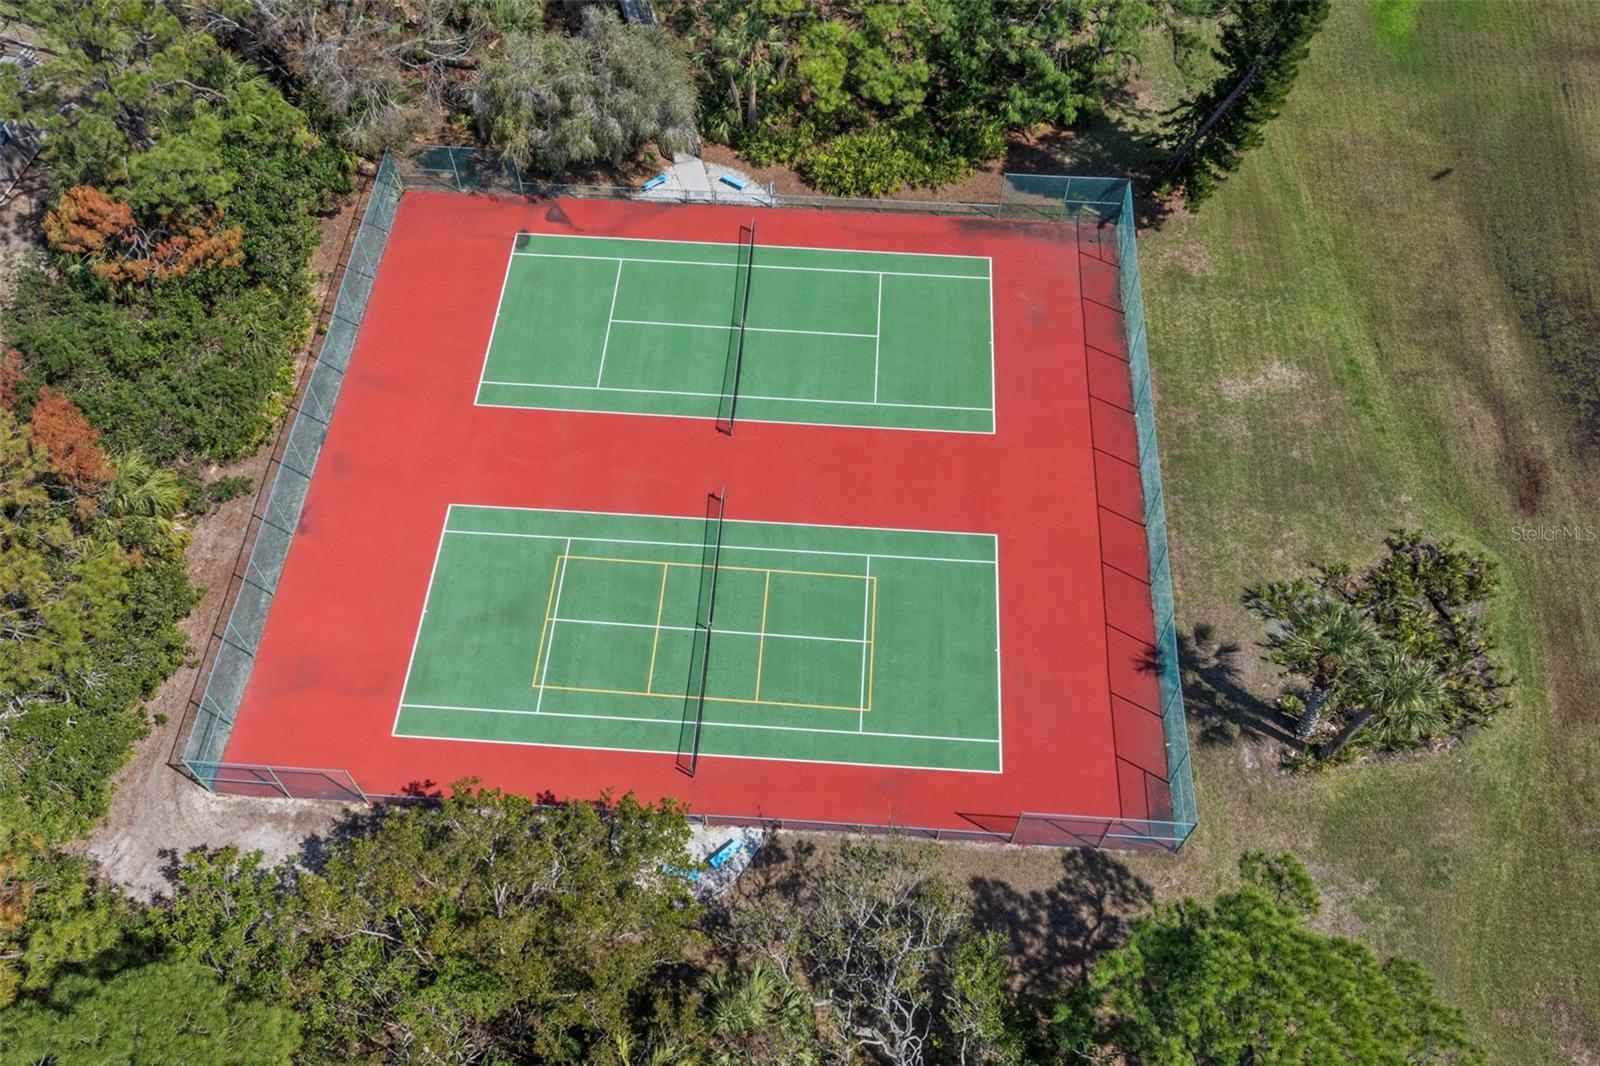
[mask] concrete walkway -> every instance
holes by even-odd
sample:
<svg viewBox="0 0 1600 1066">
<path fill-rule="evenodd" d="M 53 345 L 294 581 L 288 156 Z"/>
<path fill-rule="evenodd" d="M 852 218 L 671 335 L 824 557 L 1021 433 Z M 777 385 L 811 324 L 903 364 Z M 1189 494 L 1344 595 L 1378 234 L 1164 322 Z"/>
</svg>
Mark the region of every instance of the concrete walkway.
<svg viewBox="0 0 1600 1066">
<path fill-rule="evenodd" d="M 640 193 L 640 198 L 677 202 L 751 203 L 769 205 L 775 201 L 772 190 L 739 171 L 716 164 L 708 164 L 697 156 L 679 155 L 662 171 L 667 180 L 649 191 Z M 725 174 L 746 185 L 742 190 L 720 180 Z"/>
</svg>

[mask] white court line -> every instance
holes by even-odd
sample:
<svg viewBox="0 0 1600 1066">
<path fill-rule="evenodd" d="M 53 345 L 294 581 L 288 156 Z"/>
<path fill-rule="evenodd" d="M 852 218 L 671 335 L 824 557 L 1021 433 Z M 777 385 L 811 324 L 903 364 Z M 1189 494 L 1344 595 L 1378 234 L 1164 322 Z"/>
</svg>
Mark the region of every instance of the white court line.
<svg viewBox="0 0 1600 1066">
<path fill-rule="evenodd" d="M 876 249 L 860 249 L 774 244 L 765 247 L 774 248 L 788 248 L 805 251 L 914 256 L 925 258 L 939 258 L 985 260 L 990 263 L 992 273 L 992 257 L 957 253 L 912 252 Z M 666 243 L 721 247 L 734 247 L 728 242 L 707 241 L 666 238 L 636 238 L 589 234 L 564 234 L 523 231 L 516 236 L 542 237 L 558 240 L 580 240 L 584 239 L 622 241 L 630 241 L 640 243 Z"/>
<path fill-rule="evenodd" d="M 581 543 L 673 547 L 699 550 L 702 546 L 689 542 L 576 536 L 568 538 L 563 536 L 505 531 L 491 531 L 447 529 L 446 534 L 550 540 L 559 541 L 564 540 Z M 724 551 L 741 551 L 834 556 L 860 559 L 863 553 L 812 549 L 732 546 L 724 544 Z M 995 560 L 951 557 L 888 554 L 874 552 L 873 558 L 918 562 L 955 563 L 995 566 Z"/>
<path fill-rule="evenodd" d="M 684 516 L 629 512 L 595 512 L 570 509 L 536 508 L 499 505 L 458 504 L 453 502 L 447 505 L 446 514 L 430 573 L 423 609 L 416 631 L 391 736 L 468 743 L 491 743 L 584 750 L 645 751 L 670 754 L 677 750 L 511 740 L 495 740 L 398 732 L 403 709 L 439 709 L 499 713 L 543 713 L 547 715 L 574 716 L 564 712 L 541 712 L 544 678 L 540 678 L 540 688 L 534 712 L 406 703 L 404 699 L 420 638 L 446 534 L 508 537 L 566 541 L 565 554 L 570 554 L 571 542 L 629 544 L 650 546 L 689 547 L 687 542 L 594 538 L 450 529 L 449 524 L 454 508 L 494 511 L 514 511 L 544 514 L 599 515 L 671 520 L 680 523 L 698 521 Z M 873 554 L 874 558 L 921 562 L 971 563 L 994 566 L 996 614 L 997 736 L 994 740 L 887 733 L 857 733 L 862 735 L 997 744 L 997 770 L 985 770 L 863 761 L 831 760 L 777 756 L 711 755 L 707 757 L 763 761 L 775 761 L 852 766 L 875 766 L 891 769 L 924 770 L 997 774 L 1003 771 L 1003 751 L 1001 727 L 1003 715 L 999 627 L 998 535 L 993 533 L 889 527 L 873 527 L 838 524 L 810 524 L 806 528 L 915 533 L 940 536 L 988 537 L 995 553 L 994 559 L 965 559 L 950 557 Z M 810 549 L 766 547 L 733 547 L 734 551 L 779 552 L 861 558 L 863 553 Z M 748 519 L 735 522 L 746 525 L 795 525 L 787 522 Z M 552 613 L 557 613 L 564 572 L 558 579 L 557 601 Z M 547 675 L 549 659 L 548 643 L 542 673 Z M 802 727 L 766 727 L 802 731 Z M 734 727 L 735 723 L 706 723 Z M 606 719 L 615 716 L 589 716 Z M 653 722 L 663 719 L 638 719 Z"/>
<path fill-rule="evenodd" d="M 701 414 L 681 414 L 624 408 L 586 407 L 578 409 L 569 405 L 559 406 L 534 403 L 496 403 L 475 399 L 473 406 L 516 411 L 542 411 L 566 414 L 610 414 L 644 418 L 658 418 L 702 422 L 709 416 Z M 991 428 L 973 429 L 930 426 L 870 425 L 864 427 L 889 432 L 936 433 L 966 435 L 996 435 L 991 411 Z M 763 418 L 741 413 L 740 420 L 746 423 L 770 425 L 812 427 L 828 429 L 849 428 L 856 424 L 835 422 L 820 422 L 771 416 Z"/>
<path fill-rule="evenodd" d="M 448 505 L 444 527 L 441 532 L 429 574 L 424 600 L 402 684 L 400 699 L 403 707 L 405 694 L 408 686 L 428 608 L 435 577 L 445 538 L 448 532 L 449 510 L 454 504 Z"/>
<path fill-rule="evenodd" d="M 617 301 L 624 262 L 619 259 L 616 273 L 611 301 L 596 381 L 596 387 L 602 386 L 603 372 L 609 344 L 609 338 L 614 318 L 614 314 Z"/>
<path fill-rule="evenodd" d="M 998 534 L 992 534 L 994 542 L 995 564 L 995 630 L 996 710 L 996 741 L 1000 746 L 997 752 L 998 765 L 1003 772 L 1003 702 L 1001 664 L 1001 645 L 1000 584 L 998 572 Z"/>
<path fill-rule="evenodd" d="M 993 257 L 957 253 L 909 252 L 875 249 L 832 248 L 792 245 L 773 245 L 772 247 L 808 251 L 865 255 L 898 255 L 934 258 L 981 260 L 986 264 L 986 274 L 978 275 L 861 270 L 842 268 L 786 267 L 780 264 L 752 264 L 754 268 L 793 269 L 841 273 L 877 274 L 881 293 L 883 275 L 981 280 L 989 284 L 991 399 L 987 407 L 919 404 L 889 404 L 877 402 L 877 355 L 875 350 L 874 406 L 914 409 L 985 412 L 991 415 L 991 427 L 981 430 L 939 427 L 907 426 L 877 427 L 901 432 L 941 432 L 994 435 L 997 430 L 995 383 L 993 292 Z M 484 386 L 551 389 L 562 387 L 541 383 L 486 381 L 487 366 L 492 349 L 493 333 L 491 329 L 490 343 L 486 350 L 474 399 L 474 406 L 504 409 L 567 411 L 572 408 L 535 404 L 482 402 L 481 397 Z M 502 284 L 502 301 L 513 260 L 518 255 L 546 258 L 576 258 L 619 262 L 619 278 L 623 261 L 730 267 L 738 267 L 738 263 L 709 263 L 685 260 L 658 260 L 629 257 L 570 255 L 518 251 L 514 238 Z M 631 238 L 586 234 L 543 234 L 524 231 L 517 236 L 543 237 L 558 241 L 581 239 L 671 243 L 727 248 L 733 246 L 727 242 L 685 240 L 664 238 Z M 702 416 L 596 408 L 589 413 L 629 414 L 642 417 L 697 418 Z M 806 420 L 747 418 L 752 422 L 832 428 L 839 424 Z M 864 402 L 836 400 L 809 401 L 793 397 L 751 396 L 763 402 L 788 403 L 814 402 L 847 405 Z M 694 396 L 722 399 L 721 394 L 702 394 L 653 390 L 624 390 L 630 393 L 645 395 L 657 394 Z M 604 350 L 600 369 L 603 375 Z M 616 298 L 614 289 L 612 314 Z M 607 344 L 610 329 L 608 319 Z"/>
<path fill-rule="evenodd" d="M 758 269 L 865 275 L 887 274 L 896 276 L 919 277 L 990 282 L 989 276 L 905 271 L 882 271 L 852 268 L 815 267 L 765 263 L 749 264 L 749 269 Z M 568 259 L 624 262 L 694 267 L 735 268 L 741 264 L 714 262 L 628 257 L 513 251 L 514 256 L 554 259 Z"/>
<path fill-rule="evenodd" d="M 873 338 L 876 334 L 819 330 L 791 329 L 768 327 L 747 327 L 747 332 L 859 338 Z M 671 322 L 646 320 L 634 320 L 612 319 L 617 324 L 663 327 L 704 329 L 728 331 L 738 329 L 738 325 Z"/>
<path fill-rule="evenodd" d="M 991 415 L 991 432 L 997 432 L 998 426 L 998 400 L 996 388 L 996 368 L 994 287 L 991 283 L 989 294 L 989 340 L 991 379 L 990 409 Z"/>
<path fill-rule="evenodd" d="M 480 369 L 480 374 L 474 395 L 475 405 L 477 396 L 481 394 L 482 387 L 487 374 L 487 366 L 492 350 L 495 333 L 503 305 L 504 296 L 508 285 L 513 258 L 509 254 L 500 292 L 497 302 L 488 342 Z M 513 244 L 513 256 L 515 250 Z"/>
<path fill-rule="evenodd" d="M 858 699 L 858 733 L 864 732 L 864 722 L 866 695 L 870 607 L 872 598 L 871 573 L 872 554 L 866 556 L 866 575 L 863 612 L 860 683 Z"/>
<path fill-rule="evenodd" d="M 999 770 L 868 761 L 854 761 L 767 755 L 757 756 L 702 752 L 697 757 L 747 761 L 799 763 L 856 767 L 868 767 L 896 770 L 917 770 L 955 773 L 998 774 Z M 678 748 L 655 748 L 639 746 L 624 747 L 589 743 L 581 744 L 520 740 L 505 740 L 436 735 L 420 733 L 395 733 L 397 738 L 444 741 L 474 744 L 500 744 L 573 750 L 591 750 L 665 754 L 677 754 Z"/>
<path fill-rule="evenodd" d="M 991 407 L 899 403 L 865 400 L 846 400 L 758 395 L 740 392 L 739 397 L 745 400 L 759 400 L 773 402 L 895 408 L 982 413 L 992 413 Z M 726 398 L 727 394 L 681 390 L 645 389 L 605 386 L 590 386 L 486 380 L 481 385 L 519 388 L 609 392 L 660 396 L 664 395 L 700 398 Z"/>
<path fill-rule="evenodd" d="M 764 634 L 757 632 L 728 629 L 716 627 L 714 631 L 716 636 L 731 635 L 777 639 L 864 644 L 864 639 L 768 632 Z M 660 625 L 603 620 L 567 618 L 554 618 L 553 623 L 590 625 L 595 626 L 647 629 L 668 631 L 695 632 L 699 627 L 690 626 Z"/>
<path fill-rule="evenodd" d="M 884 531 L 928 534 L 946 536 L 996 539 L 997 534 L 989 531 L 933 530 L 908 527 L 889 527 L 747 519 L 730 519 L 727 524 L 731 526 L 750 525 L 772 525 L 798 527 L 806 529 L 839 529 L 878 532 Z M 704 519 L 690 516 L 640 512 L 601 512 L 573 509 L 531 507 L 511 505 L 489 505 L 454 503 L 450 507 L 458 506 L 481 510 L 519 511 L 546 514 L 568 514 L 607 517 L 619 516 L 669 520 L 680 523 L 701 524 Z M 601 540 L 610 538 L 586 538 L 574 536 L 574 540 Z M 761 550 L 737 546 L 732 546 L 737 550 Z M 874 551 L 874 556 L 880 558 L 890 557 Z M 859 556 L 863 553 L 843 553 Z M 701 543 L 698 537 L 693 543 Z"/>
<path fill-rule="evenodd" d="M 540 713 L 550 661 L 552 656 L 556 628 L 552 627 L 545 644 L 543 665 L 538 685 L 538 692 L 534 713 Z M 566 569 L 566 556 L 570 555 L 571 539 L 568 538 L 561 562 L 561 566 L 555 599 L 551 612 L 551 621 L 559 617 L 559 605 L 563 589 Z"/>
<path fill-rule="evenodd" d="M 764 731 L 827 734 L 979 744 L 999 744 L 998 739 L 986 738 L 851 730 L 764 724 L 705 721 L 702 727 L 760 730 Z M 594 714 L 575 712 L 550 711 L 538 713 L 543 717 L 561 717 L 608 721 L 624 721 L 673 725 L 679 724 L 675 719 L 637 716 Z M 537 712 L 514 709 L 450 705 L 436 705 L 408 703 L 401 706 L 421 710 L 438 710 L 496 714 L 531 715 Z"/>
<path fill-rule="evenodd" d="M 880 271 L 878 276 L 877 297 L 877 305 L 874 338 L 874 366 L 873 403 L 877 405 L 879 394 L 879 377 L 881 338 L 881 320 L 883 289 L 883 275 Z M 991 351 L 991 367 L 993 362 Z"/>
</svg>

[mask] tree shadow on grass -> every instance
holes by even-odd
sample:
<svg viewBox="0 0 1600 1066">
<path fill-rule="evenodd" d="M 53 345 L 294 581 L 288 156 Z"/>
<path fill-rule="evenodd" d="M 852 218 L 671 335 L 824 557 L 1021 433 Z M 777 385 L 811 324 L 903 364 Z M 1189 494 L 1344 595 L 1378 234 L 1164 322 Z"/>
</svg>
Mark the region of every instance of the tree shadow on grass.
<svg viewBox="0 0 1600 1066">
<path fill-rule="evenodd" d="M 1145 912 L 1155 898 L 1152 888 L 1109 852 L 1073 848 L 1062 852 L 1062 878 L 1047 889 L 1021 892 L 1006 882 L 980 876 L 971 880 L 975 922 L 981 929 L 997 931 L 1007 937 L 1016 974 L 1033 995 L 1049 996 L 1081 982 L 1098 956 L 1125 943 L 1132 919 Z"/>
<path fill-rule="evenodd" d="M 1208 744 L 1230 744 L 1249 737 L 1268 738 L 1297 748 L 1297 742 L 1276 709 L 1249 691 L 1243 683 L 1237 660 L 1242 651 L 1238 644 L 1218 641 L 1212 628 L 1202 623 L 1195 626 L 1190 633 L 1178 633 L 1178 652 L 1187 717 L 1199 726 L 1199 741 Z"/>
<path fill-rule="evenodd" d="M 1161 134 L 1154 127 L 1149 113 L 1139 108 L 1130 97 L 1111 101 L 1104 112 L 1084 116 L 1068 130 L 1051 129 L 1035 136 L 1013 139 L 1008 146 L 1005 171 L 1017 173 L 1067 174 L 1126 178 L 1133 182 L 1135 214 L 1138 228 L 1159 228 L 1174 209 L 1171 199 L 1153 194 L 1153 178 L 1166 163 L 1167 153 Z"/>
</svg>

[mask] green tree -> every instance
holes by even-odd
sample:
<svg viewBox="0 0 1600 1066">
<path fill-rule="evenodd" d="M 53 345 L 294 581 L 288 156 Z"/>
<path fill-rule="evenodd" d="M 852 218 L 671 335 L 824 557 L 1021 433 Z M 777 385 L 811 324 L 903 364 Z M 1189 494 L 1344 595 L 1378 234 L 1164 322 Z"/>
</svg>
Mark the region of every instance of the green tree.
<svg viewBox="0 0 1600 1066">
<path fill-rule="evenodd" d="M 527 799 L 462 786 L 436 808 L 400 808 L 373 814 L 313 872 L 262 874 L 252 859 L 226 856 L 221 864 L 192 855 L 162 935 L 175 951 L 218 970 L 227 985 L 245 992 L 287 996 L 305 1020 L 308 1057 L 321 1062 L 379 1055 L 453 1061 L 608 1062 L 650 1033 L 655 1021 L 654 991 L 683 957 L 695 915 L 684 881 L 660 873 L 662 864 L 686 862 L 687 824 L 675 808 L 643 806 L 628 796 L 603 810 L 579 801 L 542 811 Z"/>
<path fill-rule="evenodd" d="M 958 947 L 951 965 L 950 986 L 946 994 L 943 1020 L 952 1061 L 997 1066 L 1019 1066 L 1027 1061 L 1025 1044 L 1030 1022 L 1018 1006 L 1011 986 L 1003 936 L 992 931 L 973 937 Z"/>
<path fill-rule="evenodd" d="M 299 1043 L 297 1023 L 289 1011 L 248 1001 L 229 1000 L 213 975 L 194 963 L 157 962 L 124 970 L 105 980 L 84 974 L 64 974 L 40 1000 L 22 1000 L 0 1015 L 0 1058 L 10 1062 L 55 1062 L 102 1066 L 166 1066 L 177 1062 L 192 1066 L 264 1066 L 289 1063 Z"/>
<path fill-rule="evenodd" d="M 749 130 L 757 127 L 765 90 L 775 82 L 782 83 L 787 76 L 793 48 L 792 41 L 793 26 L 803 14 L 803 0 L 759 0 L 754 4 L 741 0 L 718 0 L 705 6 L 704 16 L 709 24 L 709 64 L 715 75 L 727 86 L 726 108 L 711 108 L 711 116 L 737 115 L 737 125 Z M 713 119 L 717 136 L 726 139 L 733 133 L 734 123 Z"/>
<path fill-rule="evenodd" d="M 96 881 L 89 861 L 49 851 L 36 836 L 18 832 L 16 820 L 7 820 L 0 832 L 0 933 L 0 1018 L 19 996 L 41 996 L 65 973 L 103 974 L 140 961 L 140 949 L 133 934 L 141 920 L 138 910 L 123 894 Z"/>
<path fill-rule="evenodd" d="M 1198 48 L 1192 25 L 1211 10 L 1210 0 L 1137 0 L 1111 4 L 1091 0 L 852 0 L 812 6 L 787 0 L 707 4 L 672 0 L 658 5 L 668 22 L 694 43 L 707 134 L 735 143 L 756 162 L 783 161 L 828 193 L 884 195 L 910 184 L 946 184 L 1004 151 L 1004 133 L 1045 124 L 1064 126 L 1099 106 L 1130 74 L 1141 35 L 1155 24 L 1167 29 L 1181 58 Z"/>
<path fill-rule="evenodd" d="M 1228 11 L 1214 55 L 1223 70 L 1209 87 L 1178 105 L 1167 127 L 1173 152 L 1160 181 L 1163 187 L 1181 189 L 1191 206 L 1203 202 L 1242 161 L 1244 152 L 1263 143 L 1263 125 L 1277 117 L 1293 85 L 1301 62 L 1309 55 L 1310 42 L 1326 18 L 1330 0 L 1229 0 Z"/>
<path fill-rule="evenodd" d="M 1355 708 L 1339 732 L 1317 752 L 1320 758 L 1334 758 L 1369 722 L 1378 745 L 1395 748 L 1412 747 L 1431 737 L 1441 735 L 1449 725 L 1449 691 L 1445 682 L 1429 663 L 1410 658 L 1393 645 L 1384 645 L 1357 669 L 1353 697 Z"/>
<path fill-rule="evenodd" d="M 131 516 L 119 519 L 99 511 L 96 496 L 84 492 L 83 472 L 96 466 L 84 450 L 96 447 L 72 412 L 58 408 L 49 419 L 22 426 L 8 409 L 0 408 L 0 748 L 0 820 L 52 839 L 84 828 L 106 808 L 112 775 L 147 728 L 139 705 L 184 658 L 188 645 L 177 624 L 195 600 L 179 554 L 182 540 L 154 520 Z M 41 424 L 50 426 L 44 440 L 38 439 Z"/>
<path fill-rule="evenodd" d="M 966 898 L 933 869 L 937 850 L 910 842 L 846 838 L 796 885 L 785 885 L 742 904 L 731 913 L 723 947 L 739 964 L 709 987 L 712 1046 L 735 1061 L 879 1061 L 907 1065 L 927 1062 L 1018 1063 L 1025 1060 L 1025 1037 L 1035 1020 L 1012 995 L 1000 938 L 977 933 Z M 757 1051 L 780 1046 L 784 1054 L 764 1059 Z M 809 1023 L 798 1016 L 799 1002 L 810 1004 Z M 788 1014 L 777 1008 L 795 999 Z"/>
<path fill-rule="evenodd" d="M 1267 625 L 1266 658 L 1306 683 L 1309 693 L 1303 702 L 1295 695 L 1284 702 L 1297 717 L 1297 733 L 1307 742 L 1320 732 L 1329 734 L 1315 750 L 1323 758 L 1335 757 L 1354 741 L 1382 749 L 1412 748 L 1489 721 L 1508 704 L 1504 694 L 1508 684 L 1486 623 L 1498 587 L 1495 568 L 1488 559 L 1447 541 L 1434 543 L 1415 531 L 1398 531 L 1386 538 L 1386 555 L 1361 571 L 1339 563 L 1316 566 L 1312 576 L 1269 583 L 1247 591 L 1244 602 Z"/>
<path fill-rule="evenodd" d="M 223 145 L 234 138 L 280 137 L 287 112 L 263 122 L 265 108 L 288 108 L 278 95 L 217 46 L 211 37 L 184 24 L 178 5 L 150 0 L 27 0 L 15 6 L 15 19 L 26 25 L 41 46 L 42 61 L 25 91 L 15 68 L 0 83 L 0 105 L 7 118 L 24 120 L 44 131 L 42 157 L 58 189 L 87 184 L 106 190 L 151 217 L 192 216 L 225 202 L 241 176 L 224 159 Z"/>
<path fill-rule="evenodd" d="M 32 267 L 19 273 L 4 325 L 21 357 L 12 387 L 31 406 L 47 385 L 68 395 L 106 437 L 113 450 L 141 449 L 157 463 L 183 458 L 229 459 L 258 444 L 292 392 L 292 355 L 309 325 L 307 261 L 320 235 L 313 215 L 349 187 L 346 160 L 309 130 L 304 116 L 269 83 L 185 18 L 197 15 L 195 7 L 151 0 L 26 0 L 13 14 L 48 51 L 25 92 L 13 64 L 0 79 L 0 109 L 46 130 L 44 163 L 55 185 L 117 212 L 112 260 L 85 263 L 80 241 L 59 239 L 55 269 Z M 70 232 L 76 213 L 65 195 L 51 220 L 58 238 L 107 234 Z M 115 287 L 96 268 L 130 269 L 138 265 L 149 285 Z M 171 269 L 184 253 L 212 251 L 226 269 Z"/>
<path fill-rule="evenodd" d="M 115 543 L 95 535 L 84 511 L 74 507 L 70 485 L 55 491 L 50 453 L 19 425 L 9 411 L 0 409 L 0 526 L 0 632 L 0 687 L 9 717 L 23 711 L 40 690 L 65 676 L 81 673 L 90 659 L 90 640 L 110 626 L 126 587 L 126 562 Z"/>
<path fill-rule="evenodd" d="M 623 24 L 608 10 L 591 6 L 583 11 L 581 33 L 571 36 L 536 29 L 507 34 L 500 51 L 486 58 L 472 85 L 473 107 L 483 139 L 499 146 L 518 168 L 556 171 L 575 163 L 621 162 L 655 142 L 671 153 L 695 144 L 695 100 L 687 63 L 663 29 Z"/>
<path fill-rule="evenodd" d="M 302 91 L 306 109 L 322 124 L 335 130 L 341 144 L 370 158 L 400 146 L 439 122 L 447 111 L 462 104 L 456 73 L 473 65 L 478 52 L 489 49 L 500 30 L 540 24 L 543 4 L 505 0 L 253 0 L 202 6 L 205 27 L 263 65 L 286 73 Z"/>
<path fill-rule="evenodd" d="M 780 1063 L 806 1066 L 822 1061 L 822 1049 L 818 1042 L 810 1003 L 805 988 L 766 958 L 758 957 L 745 970 L 732 967 L 717 970 L 708 977 L 705 992 L 710 1063 L 720 1066 L 755 1063 Z"/>
<path fill-rule="evenodd" d="M 188 500 L 188 494 L 180 478 L 172 470 L 156 465 L 140 451 L 134 450 L 124 454 L 114 461 L 115 474 L 100 492 L 100 500 L 107 513 L 114 516 L 136 515 L 160 519 L 171 519 L 182 511 Z"/>
<path fill-rule="evenodd" d="M 1344 600 L 1318 599 L 1291 601 L 1283 615 L 1270 626 L 1267 644 L 1268 658 L 1291 673 L 1306 679 L 1310 687 L 1302 713 L 1298 716 L 1293 731 L 1303 742 L 1314 735 L 1331 703 L 1336 708 L 1341 693 L 1348 687 L 1357 668 L 1370 657 L 1381 641 L 1371 621 Z"/>
<path fill-rule="evenodd" d="M 1207 904 L 1190 899 L 1159 906 L 1154 914 L 1136 921 L 1128 943 L 1096 961 L 1086 985 L 1057 1012 L 1057 1029 L 1068 1056 L 1111 1057 L 1144 1064 L 1354 1062 L 1407 1066 L 1482 1062 L 1482 1054 L 1469 1037 L 1460 1014 L 1438 1000 L 1430 978 L 1416 964 L 1400 959 L 1382 963 L 1362 944 L 1312 931 L 1305 923 L 1321 906 L 1308 874 L 1290 855 L 1269 858 L 1255 853 L 1241 860 L 1242 885 Z"/>
</svg>

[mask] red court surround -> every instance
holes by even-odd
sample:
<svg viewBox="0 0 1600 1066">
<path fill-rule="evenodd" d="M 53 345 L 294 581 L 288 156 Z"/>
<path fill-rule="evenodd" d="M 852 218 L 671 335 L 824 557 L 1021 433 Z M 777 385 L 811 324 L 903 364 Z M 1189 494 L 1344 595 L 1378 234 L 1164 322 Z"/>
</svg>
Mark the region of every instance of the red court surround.
<svg viewBox="0 0 1600 1066">
<path fill-rule="evenodd" d="M 755 209 L 596 201 L 530 201 L 411 191 L 403 198 L 224 759 L 229 762 L 346 769 L 369 795 L 439 787 L 468 776 L 517 793 L 593 798 L 604 790 L 681 798 L 696 813 L 953 829 L 1002 828 L 1023 811 L 1111 818 L 1163 818 L 1160 801 L 1147 798 L 1146 774 L 1166 775 L 1151 658 L 1152 627 L 1141 500 L 1109 227 L 759 208 L 762 243 L 988 256 L 993 259 L 997 425 L 994 435 L 740 423 L 731 440 L 706 420 L 477 407 L 473 401 L 512 239 L 520 231 L 731 241 Z M 700 516 L 706 491 L 726 485 L 732 519 L 997 533 L 999 538 L 1003 774 L 975 774 L 705 757 L 691 780 L 665 755 L 392 737 L 391 729 L 448 503 Z"/>
</svg>

